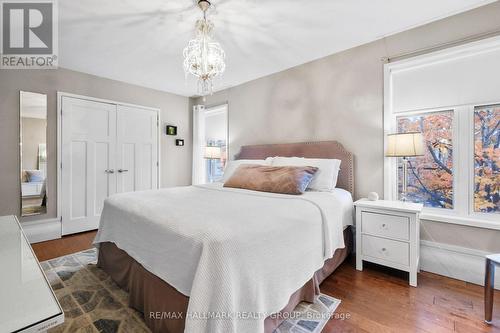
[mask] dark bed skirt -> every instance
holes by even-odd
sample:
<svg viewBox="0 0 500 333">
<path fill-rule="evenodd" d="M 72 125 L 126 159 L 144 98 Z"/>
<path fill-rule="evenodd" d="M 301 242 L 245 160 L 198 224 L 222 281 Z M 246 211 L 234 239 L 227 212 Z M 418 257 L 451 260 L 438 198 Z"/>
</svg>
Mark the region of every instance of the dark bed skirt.
<svg viewBox="0 0 500 333">
<path fill-rule="evenodd" d="M 189 298 L 179 292 L 173 287 L 144 268 L 124 251 L 118 248 L 114 243 L 105 242 L 100 244 L 98 260 L 98 266 L 108 273 L 119 286 L 129 292 L 129 306 L 144 314 L 145 324 L 155 333 L 180 333 L 184 332 L 185 315 L 187 311 Z M 312 302 L 319 293 L 319 286 L 345 259 L 352 252 L 353 238 L 351 227 L 344 229 L 345 248 L 337 250 L 332 258 L 326 261 L 323 267 L 315 273 L 313 277 L 301 288 L 291 295 L 289 302 L 281 312 L 285 313 L 293 311 L 297 304 L 303 301 Z M 281 324 L 284 316 L 274 316 L 265 318 L 265 332 L 270 333 Z M 164 314 L 173 314 L 168 317 Z"/>
</svg>

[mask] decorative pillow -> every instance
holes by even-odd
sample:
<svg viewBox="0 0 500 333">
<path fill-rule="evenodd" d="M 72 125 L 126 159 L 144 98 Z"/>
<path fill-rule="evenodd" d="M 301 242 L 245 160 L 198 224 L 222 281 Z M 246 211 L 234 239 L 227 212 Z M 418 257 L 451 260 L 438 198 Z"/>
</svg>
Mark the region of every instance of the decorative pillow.
<svg viewBox="0 0 500 333">
<path fill-rule="evenodd" d="M 25 170 L 26 175 L 27 177 L 27 181 L 30 182 L 43 182 L 45 178 L 43 172 L 40 170 Z"/>
<path fill-rule="evenodd" d="M 252 165 L 245 164 L 238 167 L 232 176 L 224 183 L 224 187 L 239 188 L 258 191 L 287 194 L 302 194 L 306 189 L 318 169 L 310 166 L 301 167 L 285 166 L 274 166 Z"/>
<path fill-rule="evenodd" d="M 227 161 L 227 163 L 224 172 L 223 178 L 223 182 L 225 182 L 229 179 L 239 166 L 244 164 L 265 165 L 270 165 L 273 159 L 268 157 L 266 160 L 251 160 L 247 159 L 235 160 Z"/>
<path fill-rule="evenodd" d="M 337 159 L 320 159 L 312 158 L 290 157 L 274 157 L 271 165 L 276 166 L 312 166 L 318 168 L 318 170 L 308 187 L 309 190 L 324 191 L 331 191 L 336 187 L 338 175 L 340 168 L 341 161 Z"/>
</svg>

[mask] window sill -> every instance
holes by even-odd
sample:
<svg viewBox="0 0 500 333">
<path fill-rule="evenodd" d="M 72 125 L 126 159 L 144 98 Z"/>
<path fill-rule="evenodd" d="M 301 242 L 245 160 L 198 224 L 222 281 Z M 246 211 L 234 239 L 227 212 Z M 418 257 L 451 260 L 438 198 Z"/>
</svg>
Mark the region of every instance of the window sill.
<svg viewBox="0 0 500 333">
<path fill-rule="evenodd" d="M 426 220 L 438 222 L 445 223 L 460 225 L 479 228 L 494 230 L 500 230 L 500 223 L 498 222 L 490 221 L 478 218 L 466 217 L 462 217 L 442 214 L 428 213 L 423 212 L 420 216 L 420 220 Z"/>
</svg>

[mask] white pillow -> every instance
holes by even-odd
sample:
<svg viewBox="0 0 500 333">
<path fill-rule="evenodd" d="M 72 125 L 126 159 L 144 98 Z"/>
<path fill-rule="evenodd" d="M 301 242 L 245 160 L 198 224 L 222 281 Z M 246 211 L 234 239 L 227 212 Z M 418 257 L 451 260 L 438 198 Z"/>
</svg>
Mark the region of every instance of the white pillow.
<svg viewBox="0 0 500 333">
<path fill-rule="evenodd" d="M 336 187 L 338 175 L 340 168 L 341 161 L 337 159 L 321 159 L 311 158 L 289 157 L 274 157 L 272 161 L 271 165 L 276 166 L 310 166 L 317 167 L 318 169 L 308 187 L 309 190 L 324 191 L 331 191 Z"/>
<path fill-rule="evenodd" d="M 232 175 L 239 166 L 243 164 L 250 164 L 267 165 L 271 165 L 272 160 L 273 159 L 268 157 L 266 160 L 255 160 L 247 159 L 235 160 L 227 161 L 223 176 L 223 182 L 226 182 Z"/>
</svg>

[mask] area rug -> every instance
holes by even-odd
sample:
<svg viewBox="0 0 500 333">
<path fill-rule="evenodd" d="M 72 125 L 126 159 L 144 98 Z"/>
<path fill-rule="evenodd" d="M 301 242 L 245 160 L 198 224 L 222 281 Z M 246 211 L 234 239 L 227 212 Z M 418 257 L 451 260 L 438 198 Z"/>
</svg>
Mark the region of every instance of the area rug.
<svg viewBox="0 0 500 333">
<path fill-rule="evenodd" d="M 142 314 L 128 307 L 128 293 L 115 284 L 107 273 L 96 267 L 97 257 L 97 249 L 88 250 L 42 262 L 42 267 L 65 313 L 65 323 L 48 331 L 52 333 L 85 333 L 96 332 L 109 333 L 150 332 L 143 320 Z M 286 320 L 276 329 L 274 333 L 319 333 L 340 303 L 340 300 L 321 293 L 313 304 L 304 302 L 297 305 L 293 317 Z"/>
</svg>

